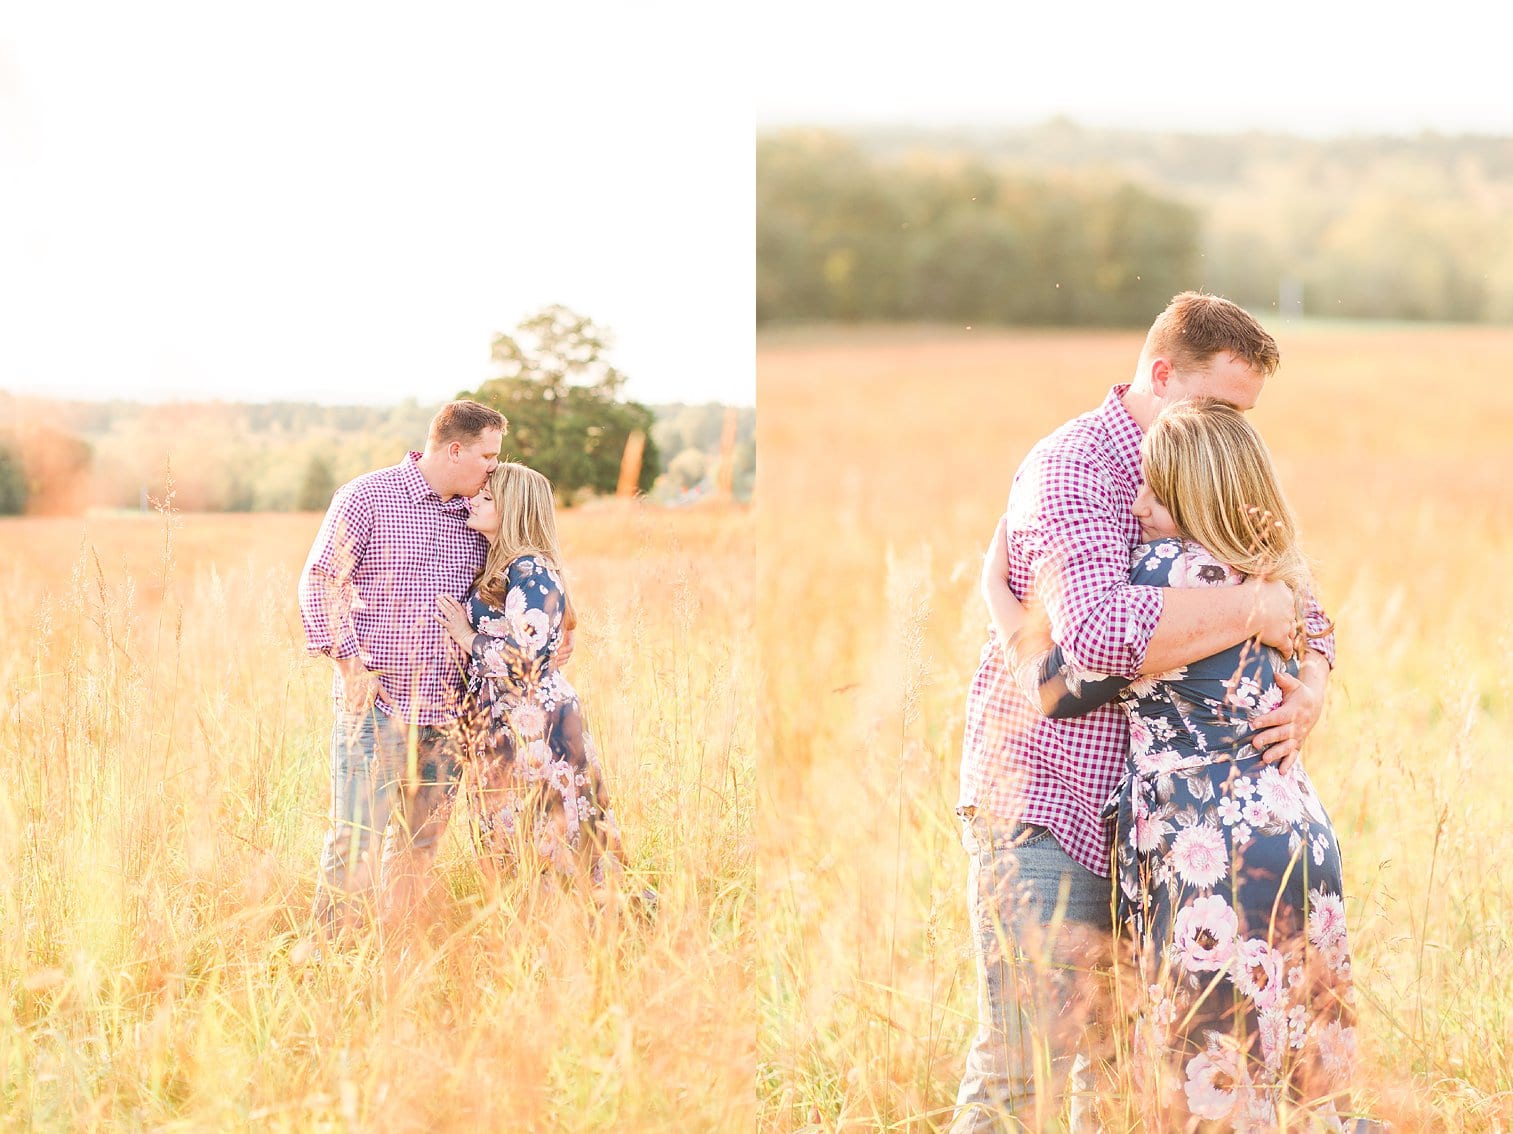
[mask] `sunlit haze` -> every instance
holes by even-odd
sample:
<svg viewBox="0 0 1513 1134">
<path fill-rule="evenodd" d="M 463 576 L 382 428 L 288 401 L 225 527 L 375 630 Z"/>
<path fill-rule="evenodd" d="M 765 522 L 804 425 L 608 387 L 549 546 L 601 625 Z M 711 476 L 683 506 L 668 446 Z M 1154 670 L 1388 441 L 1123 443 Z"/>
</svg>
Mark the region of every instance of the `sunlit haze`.
<svg viewBox="0 0 1513 1134">
<path fill-rule="evenodd" d="M 563 303 L 613 330 L 612 361 L 631 377 L 626 393 L 640 400 L 754 402 L 752 96 L 737 23 L 690 4 L 443 5 L 404 9 L 364 5 L 38 4 L 8 9 L 0 49 L 0 390 L 93 398 L 305 399 L 332 402 L 439 401 L 488 377 L 490 339 L 546 304 Z"/>
<path fill-rule="evenodd" d="M 1263 129 L 1317 137 L 1353 133 L 1461 132 L 1513 135 L 1513 99 L 1508 98 L 1504 41 L 1486 26 L 1488 7 L 1461 0 L 1402 10 L 1289 0 L 1260 6 L 1213 3 L 1055 5 L 953 0 L 914 8 L 913 15 L 847 0 L 827 5 L 776 0 L 761 9 L 771 40 L 782 43 L 784 66 L 757 72 L 756 119 L 761 128 L 787 124 L 1031 125 L 1061 115 L 1090 126 L 1211 132 Z"/>
</svg>

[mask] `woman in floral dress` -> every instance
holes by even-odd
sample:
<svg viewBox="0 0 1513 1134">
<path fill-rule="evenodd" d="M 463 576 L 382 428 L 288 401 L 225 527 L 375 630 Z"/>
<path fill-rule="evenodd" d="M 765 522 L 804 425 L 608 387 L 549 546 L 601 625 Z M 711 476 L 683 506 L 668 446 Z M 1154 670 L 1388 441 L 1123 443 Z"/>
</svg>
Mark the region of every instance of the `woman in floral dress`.
<svg viewBox="0 0 1513 1134">
<path fill-rule="evenodd" d="M 463 721 L 470 774 L 470 816 L 481 853 L 498 864 L 532 864 L 566 877 L 587 877 L 595 886 L 620 867 L 621 845 L 597 753 L 574 689 L 554 666 L 554 658 L 576 620 L 559 572 L 560 556 L 550 482 L 538 472 L 518 463 L 502 463 L 472 501 L 468 525 L 481 533 L 490 544 L 485 565 L 463 605 L 446 595 L 437 599 L 441 620 L 466 656 L 469 710 Z"/>
<path fill-rule="evenodd" d="M 1117 697 L 1129 720 L 1131 741 L 1125 776 L 1105 812 L 1114 820 L 1119 920 L 1134 940 L 1136 1066 L 1150 1123 L 1161 1129 L 1212 1123 L 1219 1129 L 1270 1129 L 1308 1113 L 1332 1126 L 1347 1108 L 1354 1044 L 1340 854 L 1333 826 L 1300 762 L 1285 771 L 1263 764 L 1249 740 L 1251 718 L 1281 703 L 1281 674 L 1297 677 L 1297 661 L 1250 641 L 1171 672 L 1134 681 L 1076 669 L 1058 649 L 1017 648 L 1015 670 L 1019 681 L 1050 716 L 1075 716 Z M 1255 573 L 1283 578 L 1298 597 L 1300 627 L 1309 574 L 1297 546 L 1294 523 L 1263 441 L 1236 409 L 1203 400 L 1170 407 L 1156 420 L 1141 446 L 1145 484 L 1133 507 L 1146 540 L 1133 554 L 1131 583 L 1167 587 L 1230 586 Z M 995 589 L 989 600 L 1006 641 L 1025 626 L 1022 614 Z"/>
</svg>

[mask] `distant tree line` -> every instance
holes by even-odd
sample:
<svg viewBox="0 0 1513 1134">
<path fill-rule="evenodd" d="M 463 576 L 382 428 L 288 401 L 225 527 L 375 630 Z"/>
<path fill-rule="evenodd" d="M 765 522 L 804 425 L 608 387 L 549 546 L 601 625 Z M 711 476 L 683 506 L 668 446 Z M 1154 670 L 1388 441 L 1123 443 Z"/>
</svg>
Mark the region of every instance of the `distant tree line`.
<svg viewBox="0 0 1513 1134">
<path fill-rule="evenodd" d="M 86 441 L 49 421 L 27 423 L 26 429 L 17 428 L 16 414 L 6 414 L 10 428 L 0 431 L 0 515 L 45 514 L 77 511 L 90 501 L 89 471 L 94 450 Z M 4 397 L 0 397 L 0 409 L 6 409 Z"/>
<path fill-rule="evenodd" d="M 1366 137 L 1320 140 L 1269 134 L 1199 135 L 1087 129 L 1059 119 L 1035 128 L 966 130 L 876 129 L 852 134 L 794 129 L 759 136 L 757 171 L 757 320 L 910 319 L 1057 325 L 1143 325 L 1175 291 L 1194 286 L 1224 294 L 1258 311 L 1376 319 L 1513 322 L 1513 139 L 1468 136 Z"/>
<path fill-rule="evenodd" d="M 0 515 L 19 515 L 25 512 L 30 493 L 30 488 L 18 444 L 12 439 L 0 437 Z"/>
<path fill-rule="evenodd" d="M 0 514 L 76 511 L 87 506 L 146 508 L 166 495 L 171 474 L 176 508 L 187 511 L 313 511 L 325 509 L 337 487 L 359 474 L 400 460 L 408 449 L 422 447 L 436 405 L 409 400 L 396 406 L 327 406 L 289 401 L 261 404 L 191 403 L 148 405 L 126 402 L 64 403 L 0 395 L 0 417 L 20 425 L 0 434 Z M 497 376 L 460 394 L 497 406 L 509 421 L 502 452 L 547 474 L 563 503 L 617 490 L 628 439 L 639 431 L 641 462 L 635 488 L 657 500 L 672 500 L 712 474 L 719 464 L 725 406 L 646 406 L 620 396 L 626 377 L 606 361 L 606 330 L 563 307 L 548 306 L 493 342 Z M 754 410 L 746 409 L 734 453 L 734 495 L 749 500 L 755 473 Z M 664 468 L 663 452 L 674 460 Z"/>
<path fill-rule="evenodd" d="M 790 131 L 759 138 L 757 166 L 757 321 L 808 319 L 871 320 L 921 319 L 1036 324 L 1140 323 L 1190 280 L 1198 258 L 1199 216 L 1195 209 L 1125 181 L 1098 176 L 1054 177 L 1005 174 L 978 160 L 880 160 L 845 138 L 824 132 Z"/>
</svg>

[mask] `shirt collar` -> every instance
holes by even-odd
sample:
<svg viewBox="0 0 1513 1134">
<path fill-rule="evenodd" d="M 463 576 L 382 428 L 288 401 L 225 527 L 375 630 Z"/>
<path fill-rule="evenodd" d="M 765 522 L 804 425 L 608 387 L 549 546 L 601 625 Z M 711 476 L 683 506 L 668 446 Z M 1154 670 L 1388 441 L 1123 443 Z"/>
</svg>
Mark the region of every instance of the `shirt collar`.
<svg viewBox="0 0 1513 1134">
<path fill-rule="evenodd" d="M 1122 397 L 1130 388 L 1129 384 L 1114 385 L 1106 398 L 1094 415 L 1108 434 L 1110 450 L 1119 466 L 1128 474 L 1134 484 L 1142 484 L 1140 447 L 1144 432 L 1123 404 Z"/>
<path fill-rule="evenodd" d="M 399 464 L 400 478 L 407 495 L 412 501 L 419 502 L 428 496 L 437 497 L 419 469 L 417 463 L 422 454 L 416 451 L 409 451 L 405 459 Z"/>
<path fill-rule="evenodd" d="M 428 499 L 433 501 L 445 512 L 466 512 L 468 507 L 467 498 L 458 495 L 447 501 L 442 501 L 439 496 L 431 487 L 419 469 L 417 463 L 423 454 L 412 450 L 399 465 L 400 478 L 407 496 L 416 504 Z"/>
</svg>

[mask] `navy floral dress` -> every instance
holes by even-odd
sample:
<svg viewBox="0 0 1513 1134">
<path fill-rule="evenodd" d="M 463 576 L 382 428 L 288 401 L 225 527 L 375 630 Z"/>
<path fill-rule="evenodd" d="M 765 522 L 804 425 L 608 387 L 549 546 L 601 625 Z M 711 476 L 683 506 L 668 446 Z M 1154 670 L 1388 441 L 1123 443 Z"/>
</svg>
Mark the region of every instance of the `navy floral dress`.
<svg viewBox="0 0 1513 1134">
<path fill-rule="evenodd" d="M 621 844 L 594 742 L 586 728 L 576 692 L 551 662 L 563 640 L 566 598 L 558 572 L 542 557 L 524 554 L 509 563 L 503 608 L 492 606 L 472 588 L 464 605 L 475 631 L 467 672 L 466 745 L 471 774 L 470 815 L 480 851 L 508 864 L 529 861 L 568 876 L 586 873 L 596 884 L 621 861 Z"/>
<path fill-rule="evenodd" d="M 1275 1127 L 1281 1109 L 1306 1107 L 1328 1123 L 1349 1104 L 1344 1094 L 1353 1070 L 1354 1034 L 1339 847 L 1327 814 L 1299 761 L 1287 775 L 1263 763 L 1249 741 L 1251 717 L 1276 707 L 1283 698 L 1276 674 L 1298 670 L 1278 652 L 1250 641 L 1171 672 L 1134 681 L 1076 669 L 1058 650 L 1020 662 L 1021 682 L 1039 686 L 1042 706 L 1053 716 L 1077 715 L 1117 697 L 1129 720 L 1131 741 L 1125 776 L 1104 812 L 1114 823 L 1119 920 L 1134 942 L 1137 1067 L 1158 1128 L 1196 1118 L 1235 1130 Z M 1192 542 L 1164 538 L 1135 549 L 1130 582 L 1164 587 L 1229 586 L 1244 580 Z"/>
</svg>

